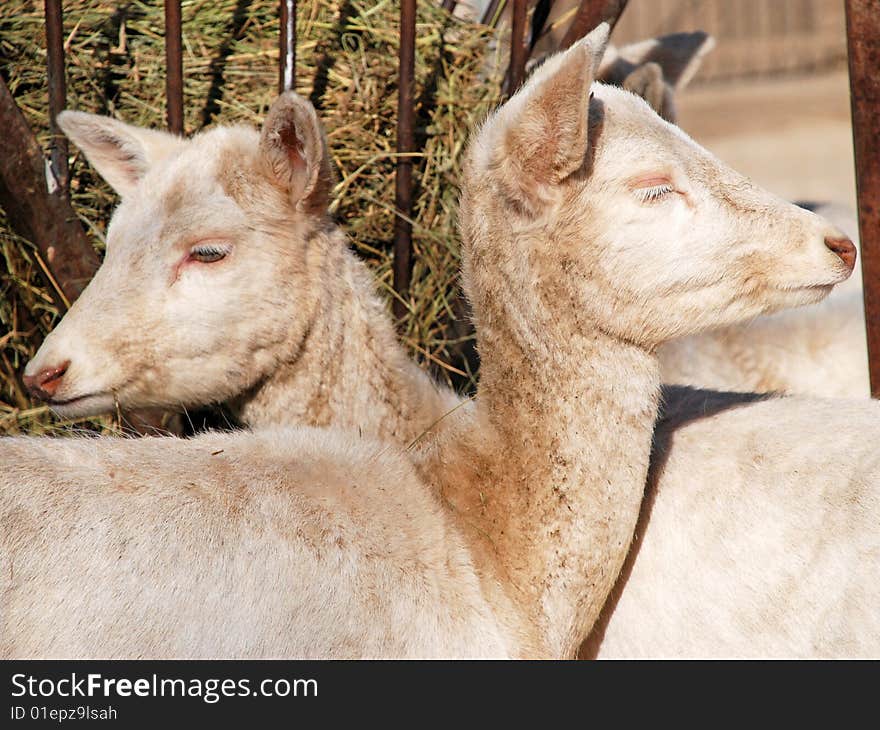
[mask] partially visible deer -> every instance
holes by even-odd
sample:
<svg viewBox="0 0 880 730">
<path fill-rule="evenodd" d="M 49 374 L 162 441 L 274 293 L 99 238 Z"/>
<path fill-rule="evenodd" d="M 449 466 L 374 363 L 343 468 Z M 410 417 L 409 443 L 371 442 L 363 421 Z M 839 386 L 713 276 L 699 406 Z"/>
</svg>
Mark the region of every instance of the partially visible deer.
<svg viewBox="0 0 880 730">
<path fill-rule="evenodd" d="M 625 45 L 618 49 L 609 45 L 598 74 L 603 82 L 620 86 L 644 98 L 660 116 L 674 124 L 677 118 L 676 95 L 688 85 L 698 70 L 704 58 L 715 46 L 715 38 L 701 31 L 670 34 Z"/>
<path fill-rule="evenodd" d="M 571 656 L 589 630 L 625 556 L 641 501 L 660 384 L 655 345 L 670 337 L 820 298 L 852 271 L 838 232 L 820 218 L 779 201 L 732 172 L 631 94 L 591 82 L 608 36 L 604 24 L 574 48 L 547 62 L 518 94 L 488 120 L 472 144 L 462 195 L 465 288 L 473 302 L 484 369 L 476 403 L 444 418 L 444 427 L 410 455 L 350 431 L 302 428 L 179 439 L 5 439 L 0 442 L 3 656 Z M 130 195 L 128 210 L 146 209 L 129 232 L 142 252 L 172 250 L 152 264 L 166 272 L 153 286 L 177 291 L 163 312 L 182 316 L 193 303 L 209 309 L 218 284 L 233 279 L 236 261 L 260 266 L 259 233 L 292 226 L 323 183 L 321 135 L 311 106 L 291 93 L 274 104 L 260 138 L 241 128 L 213 131 L 216 159 L 189 157 L 198 144 L 159 158 L 134 184 L 167 204 L 157 207 Z M 213 203 L 208 211 L 185 205 L 193 185 Z M 172 197 L 174 173 L 187 181 Z M 236 216 L 236 209 L 258 211 L 262 217 Z"/>
<path fill-rule="evenodd" d="M 880 653 L 880 456 L 880 405 L 876 401 L 785 398 L 668 388 L 662 417 L 655 434 L 651 473 L 631 554 L 582 655 L 615 658 L 660 657 L 762 657 L 766 658 L 875 657 Z"/>
</svg>

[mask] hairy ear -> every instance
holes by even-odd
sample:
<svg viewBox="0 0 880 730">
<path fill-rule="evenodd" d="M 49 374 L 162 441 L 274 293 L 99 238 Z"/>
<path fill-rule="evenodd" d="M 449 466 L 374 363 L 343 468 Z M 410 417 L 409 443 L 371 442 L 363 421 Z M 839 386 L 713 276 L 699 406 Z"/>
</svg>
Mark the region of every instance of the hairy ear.
<svg viewBox="0 0 880 730">
<path fill-rule="evenodd" d="M 501 176 L 501 183 L 529 209 L 538 206 L 547 187 L 557 184 L 583 166 L 588 147 L 590 87 L 608 41 L 609 25 L 603 23 L 583 39 L 564 52 L 547 60 L 532 76 L 523 87 L 500 111 L 495 123 L 501 128 L 500 142 L 495 153 L 495 166 Z"/>
<path fill-rule="evenodd" d="M 658 64 L 651 62 L 637 67 L 623 80 L 622 87 L 627 90 L 645 99 L 654 111 L 663 118 L 670 122 L 675 122 L 675 113 L 672 101 L 672 92 L 664 80 L 662 70 Z"/>
<path fill-rule="evenodd" d="M 183 143 L 182 139 L 169 133 L 136 127 L 108 117 L 88 113 L 66 110 L 57 115 L 57 122 L 68 138 L 80 148 L 96 171 L 123 197 L 129 195 L 136 187 L 151 165 L 172 154 Z"/>
<path fill-rule="evenodd" d="M 326 210 L 333 180 L 332 171 L 323 130 L 314 107 L 305 99 L 293 92 L 288 91 L 279 96 L 270 109 L 262 130 L 260 146 L 267 172 L 273 182 L 287 192 L 291 202 L 298 210 L 313 212 Z"/>
<path fill-rule="evenodd" d="M 658 64 L 662 71 L 666 83 L 676 90 L 681 90 L 689 83 L 698 70 L 704 58 L 715 46 L 714 38 L 703 31 L 670 34 L 624 46 L 618 50 L 618 57 L 636 66 L 652 62 Z"/>
</svg>

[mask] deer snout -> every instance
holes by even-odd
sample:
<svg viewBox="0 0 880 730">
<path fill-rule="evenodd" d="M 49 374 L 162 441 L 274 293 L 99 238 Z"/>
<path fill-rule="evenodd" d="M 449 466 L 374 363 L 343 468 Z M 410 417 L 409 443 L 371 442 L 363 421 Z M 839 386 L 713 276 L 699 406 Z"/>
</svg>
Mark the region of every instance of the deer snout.
<svg viewBox="0 0 880 730">
<path fill-rule="evenodd" d="M 63 378 L 70 364 L 69 359 L 57 366 L 45 368 L 33 375 L 24 375 L 23 382 L 30 393 L 35 397 L 41 400 L 47 400 L 51 399 L 60 386 Z"/>
<path fill-rule="evenodd" d="M 840 258 L 851 272 L 854 268 L 857 256 L 857 250 L 851 239 L 844 237 L 834 237 L 826 236 L 824 240 L 826 247 Z"/>
</svg>

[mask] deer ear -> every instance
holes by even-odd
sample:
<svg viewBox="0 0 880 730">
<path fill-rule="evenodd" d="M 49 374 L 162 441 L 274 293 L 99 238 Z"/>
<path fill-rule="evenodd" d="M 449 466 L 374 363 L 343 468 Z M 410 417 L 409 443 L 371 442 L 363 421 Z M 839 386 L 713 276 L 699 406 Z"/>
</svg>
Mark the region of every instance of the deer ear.
<svg viewBox="0 0 880 730">
<path fill-rule="evenodd" d="M 618 52 L 618 57 L 636 66 L 652 62 L 659 65 L 666 83 L 676 90 L 681 90 L 689 83 L 698 70 L 704 58 L 715 46 L 714 38 L 702 31 L 670 34 L 621 47 Z"/>
<path fill-rule="evenodd" d="M 123 197 L 132 193 L 151 165 L 174 153 L 182 143 L 182 139 L 169 133 L 141 128 L 104 116 L 81 112 L 66 110 L 57 115 L 57 122 L 68 138 L 80 148 L 96 171 Z"/>
<path fill-rule="evenodd" d="M 675 122 L 675 113 L 672 101 L 672 92 L 665 82 L 660 66 L 652 62 L 637 67 L 624 79 L 621 87 L 643 98 L 657 114 L 668 121 Z"/>
<path fill-rule="evenodd" d="M 582 166 L 587 152 L 590 88 L 608 40 L 609 26 L 603 23 L 583 39 L 564 52 L 547 60 L 532 76 L 518 93 L 500 110 L 497 120 L 501 130 L 499 147 L 496 151 L 495 166 L 502 175 L 502 182 L 521 202 L 532 208 L 540 202 L 542 189 L 558 184 Z"/>
<path fill-rule="evenodd" d="M 314 107 L 305 99 L 293 92 L 288 91 L 279 96 L 270 109 L 262 130 L 260 146 L 267 172 L 274 183 L 286 191 L 292 204 L 299 210 L 313 212 L 324 210 L 327 206 L 333 181 L 332 169 L 323 130 Z"/>
</svg>

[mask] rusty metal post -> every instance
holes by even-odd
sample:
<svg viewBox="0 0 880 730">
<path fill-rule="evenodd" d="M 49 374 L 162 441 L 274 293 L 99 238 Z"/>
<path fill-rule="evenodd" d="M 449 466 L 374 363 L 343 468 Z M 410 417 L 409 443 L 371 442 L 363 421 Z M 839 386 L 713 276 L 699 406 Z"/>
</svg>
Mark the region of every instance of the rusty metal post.
<svg viewBox="0 0 880 730">
<path fill-rule="evenodd" d="M 279 68 L 279 94 L 295 88 L 296 42 L 296 0 L 280 0 Z"/>
<path fill-rule="evenodd" d="M 47 64 L 47 75 L 49 94 L 49 124 L 52 137 L 50 152 L 51 167 L 63 196 L 68 194 L 69 175 L 68 164 L 68 140 L 56 123 L 56 117 L 66 107 L 66 83 L 63 32 L 63 22 L 61 0 L 45 0 Z"/>
<path fill-rule="evenodd" d="M 407 312 L 406 301 L 408 300 L 412 266 L 412 226 L 410 222 L 412 211 L 412 174 L 413 160 L 411 155 L 415 150 L 415 134 L 414 81 L 416 10 L 415 0 L 401 0 L 400 21 L 399 78 L 398 103 L 397 146 L 398 158 L 396 168 L 395 195 L 396 216 L 394 231 L 393 288 L 398 295 L 393 302 L 393 311 L 396 318 L 401 319 Z"/>
<path fill-rule="evenodd" d="M 566 49 L 582 38 L 603 21 L 608 22 L 613 29 L 627 4 L 627 0 L 581 0 L 577 11 L 560 45 L 560 49 Z"/>
<path fill-rule="evenodd" d="M 526 42 L 526 19 L 528 7 L 528 0 L 513 0 L 513 13 L 511 29 L 510 52 L 510 61 L 505 84 L 506 95 L 511 95 L 517 91 L 523 82 L 525 73 L 525 66 L 528 53 Z"/>
<path fill-rule="evenodd" d="M 51 168 L 44 157 L 42 149 L 4 82 L 0 77 L 0 129 L 4 130 L 0 138 L 0 205 L 5 210 L 9 223 L 18 234 L 34 243 L 46 268 L 45 273 L 52 288 L 54 300 L 62 312 L 74 301 L 89 281 L 99 265 L 99 259 L 67 199 L 61 192 Z"/>
<path fill-rule="evenodd" d="M 167 122 L 169 130 L 176 134 L 183 134 L 183 84 L 181 0 L 165 0 L 165 27 Z"/>
<path fill-rule="evenodd" d="M 880 75 L 877 71 L 880 60 L 880 0 L 845 0 L 853 132 L 858 204 L 861 264 L 872 398 L 880 398 Z"/>
</svg>

